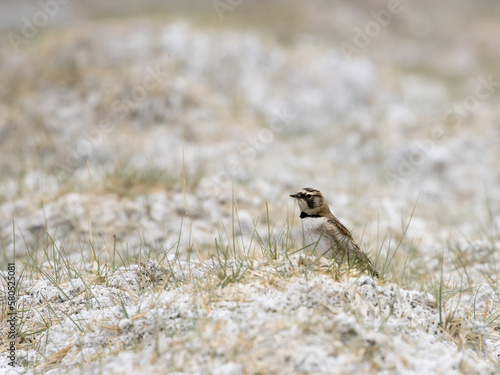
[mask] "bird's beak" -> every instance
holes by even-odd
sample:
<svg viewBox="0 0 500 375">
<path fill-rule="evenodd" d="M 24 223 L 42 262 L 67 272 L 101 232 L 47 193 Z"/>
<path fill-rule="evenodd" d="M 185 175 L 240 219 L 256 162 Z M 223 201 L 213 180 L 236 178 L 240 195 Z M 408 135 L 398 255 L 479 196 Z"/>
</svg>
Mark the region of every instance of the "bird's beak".
<svg viewBox="0 0 500 375">
<path fill-rule="evenodd" d="M 290 197 L 297 199 L 298 199 L 298 198 L 297 194 L 291 194 Z"/>
</svg>

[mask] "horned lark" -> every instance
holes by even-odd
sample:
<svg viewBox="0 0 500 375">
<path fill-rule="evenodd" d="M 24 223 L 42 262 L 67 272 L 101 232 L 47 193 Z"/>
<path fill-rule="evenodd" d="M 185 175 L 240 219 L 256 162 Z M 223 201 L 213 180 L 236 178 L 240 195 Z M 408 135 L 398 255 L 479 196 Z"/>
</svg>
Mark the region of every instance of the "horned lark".
<svg viewBox="0 0 500 375">
<path fill-rule="evenodd" d="M 297 193 L 290 195 L 293 198 L 297 199 L 299 207 L 301 211 L 300 216 L 304 231 L 310 246 L 326 255 L 331 256 L 340 265 L 346 260 L 350 266 L 355 267 L 363 271 L 367 270 L 371 274 L 377 277 L 379 276 L 368 257 L 359 247 L 352 237 L 350 232 L 332 213 L 321 192 L 312 188 L 304 188 Z"/>
</svg>

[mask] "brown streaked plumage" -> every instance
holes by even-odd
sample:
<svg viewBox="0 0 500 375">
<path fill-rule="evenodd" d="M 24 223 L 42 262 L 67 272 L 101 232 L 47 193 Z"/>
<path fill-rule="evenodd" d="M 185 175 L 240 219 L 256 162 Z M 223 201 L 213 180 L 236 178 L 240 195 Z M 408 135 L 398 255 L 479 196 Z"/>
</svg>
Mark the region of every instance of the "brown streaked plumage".
<svg viewBox="0 0 500 375">
<path fill-rule="evenodd" d="M 297 199 L 299 207 L 301 211 L 300 215 L 304 230 L 313 238 L 313 242 L 316 242 L 315 246 L 320 245 L 319 249 L 325 253 L 330 255 L 340 264 L 347 260 L 349 265 L 358 268 L 362 271 L 366 270 L 371 274 L 377 277 L 380 276 L 373 266 L 367 255 L 361 250 L 348 229 L 334 216 L 320 191 L 312 188 L 304 188 L 297 193 L 290 195 L 293 198 Z"/>
</svg>

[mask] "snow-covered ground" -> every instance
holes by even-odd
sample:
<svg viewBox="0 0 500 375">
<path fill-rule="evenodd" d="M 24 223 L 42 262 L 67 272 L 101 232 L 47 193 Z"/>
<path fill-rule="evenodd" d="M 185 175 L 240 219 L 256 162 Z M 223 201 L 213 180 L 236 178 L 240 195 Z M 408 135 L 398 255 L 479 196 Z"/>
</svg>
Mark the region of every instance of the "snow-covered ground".
<svg viewBox="0 0 500 375">
<path fill-rule="evenodd" d="M 336 278 L 325 272 L 329 262 L 295 255 L 281 261 L 246 263 L 231 262 L 226 270 L 237 268 L 238 280 L 223 287 L 212 271 L 221 265 L 208 260 L 204 265 L 168 260 L 166 269 L 151 261 L 118 270 L 105 276 L 107 285 L 88 286 L 80 279 L 72 279 L 56 287 L 45 280 L 27 281 L 21 286 L 29 292 L 18 300 L 25 310 L 24 319 L 32 330 L 46 326 L 51 317 L 62 317 L 58 323 L 31 338 L 38 342 L 36 349 L 18 350 L 19 365 L 30 367 L 34 364 L 47 368 L 56 363 L 56 368 L 49 373 L 79 373 L 83 367 L 74 367 L 78 363 L 91 363 L 85 367 L 85 373 L 105 373 L 114 374 L 159 372 L 200 374 L 307 373 L 330 374 L 335 372 L 394 373 L 495 374 L 490 356 L 495 345 L 490 338 L 493 333 L 481 318 L 474 318 L 469 313 L 477 302 L 479 308 L 487 294 L 481 294 L 480 301 L 464 300 L 455 312 L 448 332 L 438 325 L 439 319 L 435 298 L 429 293 L 405 290 L 392 283 L 379 283 L 368 276 Z M 50 301 L 50 309 L 40 307 Z"/>
</svg>

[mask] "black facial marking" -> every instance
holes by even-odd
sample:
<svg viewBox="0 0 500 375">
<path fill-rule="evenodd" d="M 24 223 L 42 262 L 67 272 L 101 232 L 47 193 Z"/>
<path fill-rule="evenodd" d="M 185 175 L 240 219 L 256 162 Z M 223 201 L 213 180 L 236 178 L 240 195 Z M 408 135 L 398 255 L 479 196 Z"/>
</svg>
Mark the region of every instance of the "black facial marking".
<svg viewBox="0 0 500 375">
<path fill-rule="evenodd" d="M 309 197 L 311 198 L 306 199 L 307 204 L 309 209 L 315 208 L 314 207 L 314 197 Z"/>
</svg>

